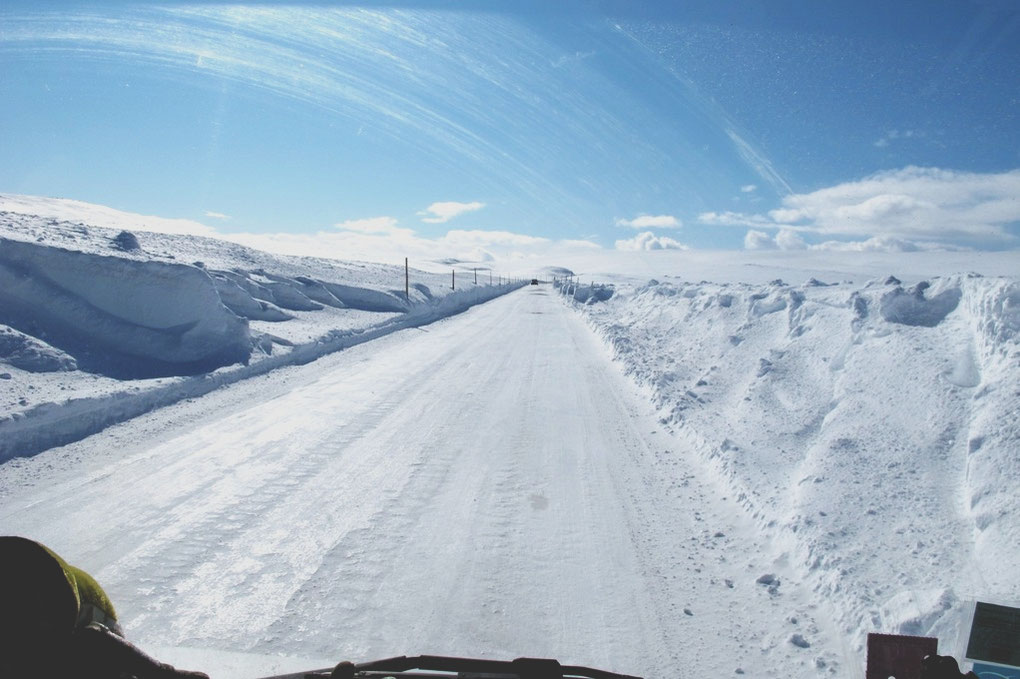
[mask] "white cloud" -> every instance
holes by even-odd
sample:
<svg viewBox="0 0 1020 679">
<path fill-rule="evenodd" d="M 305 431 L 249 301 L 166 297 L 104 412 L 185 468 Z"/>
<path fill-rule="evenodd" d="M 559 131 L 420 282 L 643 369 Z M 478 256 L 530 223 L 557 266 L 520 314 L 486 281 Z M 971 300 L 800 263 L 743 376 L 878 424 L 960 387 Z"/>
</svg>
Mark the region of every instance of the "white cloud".
<svg viewBox="0 0 1020 679">
<path fill-rule="evenodd" d="M 805 242 L 795 230 L 788 228 L 781 228 L 775 237 L 776 245 L 782 250 L 798 250 L 807 249 L 808 246 Z"/>
<path fill-rule="evenodd" d="M 791 195 L 783 199 L 783 207 L 768 214 L 776 223 L 791 223 L 816 233 L 858 235 L 886 235 L 927 238 L 1006 239 L 1005 225 L 1020 220 L 1020 170 L 994 174 L 958 172 L 933 168 L 906 167 L 900 170 L 879 173 L 855 182 L 845 183 L 806 194 Z"/>
<path fill-rule="evenodd" d="M 485 207 L 485 203 L 479 202 L 462 203 L 451 201 L 445 202 L 435 202 L 422 211 L 418 212 L 418 215 L 423 217 L 422 221 L 429 223 L 444 223 L 455 217 L 467 212 L 479 210 Z"/>
<path fill-rule="evenodd" d="M 744 248 L 750 250 L 765 250 L 770 249 L 850 252 L 913 252 L 921 250 L 945 250 L 958 251 L 967 249 L 935 242 L 917 242 L 889 236 L 877 236 L 861 241 L 840 241 L 832 240 L 817 244 L 808 245 L 800 237 L 798 233 L 789 229 L 781 229 L 774 238 L 765 232 L 750 229 L 744 237 Z"/>
<path fill-rule="evenodd" d="M 1020 221 L 1020 170 L 997 173 L 975 173 L 909 166 L 903 169 L 878 173 L 854 182 L 848 182 L 804 194 L 794 194 L 783 198 L 781 207 L 764 215 L 729 212 L 705 212 L 697 220 L 703 224 L 748 227 L 757 231 L 765 229 L 791 229 L 798 232 L 859 237 L 864 243 L 875 237 L 898 239 L 902 242 L 996 241 L 1001 242 L 1016 239 L 1004 227 Z"/>
<path fill-rule="evenodd" d="M 753 184 L 749 184 L 740 187 L 741 192 L 745 193 L 749 193 L 753 192 L 757 190 L 758 186 Z"/>
<path fill-rule="evenodd" d="M 533 246 L 547 244 L 551 242 L 548 238 L 532 236 L 505 231 L 467 230 L 451 230 L 437 240 L 455 247 L 475 247 L 493 245 L 499 245 L 509 247 Z"/>
<path fill-rule="evenodd" d="M 887 236 L 878 236 L 862 241 L 828 241 L 812 246 L 813 250 L 851 252 L 911 252 L 923 249 L 932 249 L 909 241 Z"/>
<path fill-rule="evenodd" d="M 205 211 L 204 215 L 208 217 L 223 220 L 229 220 L 233 218 L 231 216 L 223 213 L 212 211 Z"/>
<path fill-rule="evenodd" d="M 715 212 L 707 212 L 699 214 L 697 218 L 698 222 L 703 224 L 723 226 L 739 226 L 769 228 L 773 228 L 777 227 L 777 223 L 765 216 L 728 211 L 719 213 Z"/>
<path fill-rule="evenodd" d="M 913 241 L 887 236 L 878 236 L 862 241 L 828 241 L 810 246 L 811 250 L 854 252 L 904 252 L 927 251 L 949 251 L 962 252 L 973 251 L 973 249 L 939 242 Z"/>
<path fill-rule="evenodd" d="M 680 250 L 685 250 L 690 249 L 686 245 L 674 239 L 663 236 L 656 236 L 651 232 L 643 232 L 630 239 L 615 241 L 615 249 L 623 251 L 644 251 L 673 249 Z"/>
<path fill-rule="evenodd" d="M 333 225 L 337 228 L 344 231 L 349 231 L 366 234 L 393 234 L 397 232 L 405 232 L 412 235 L 415 231 L 408 229 L 399 229 L 397 226 L 398 221 L 396 218 L 385 216 L 371 218 L 349 220 Z"/>
<path fill-rule="evenodd" d="M 560 243 L 565 246 L 587 250 L 602 250 L 601 246 L 589 240 L 565 239 L 558 243 Z"/>
<path fill-rule="evenodd" d="M 647 228 L 682 228 L 682 221 L 671 215 L 641 215 L 631 220 L 623 219 L 618 219 L 615 225 L 638 229 Z"/>
<path fill-rule="evenodd" d="M 484 262 L 486 263 L 495 261 L 495 255 L 489 251 L 482 248 L 477 248 L 468 254 L 468 260 L 474 262 Z"/>
<path fill-rule="evenodd" d="M 882 137 L 874 142 L 873 146 L 880 148 L 888 147 L 890 143 L 899 139 L 919 138 L 925 136 L 923 132 L 909 129 L 904 131 L 896 130 L 890 130 Z"/>
<path fill-rule="evenodd" d="M 767 233 L 757 230 L 749 230 L 746 234 L 744 240 L 744 245 L 745 249 L 752 250 L 775 249 L 776 244 L 772 237 Z"/>
</svg>

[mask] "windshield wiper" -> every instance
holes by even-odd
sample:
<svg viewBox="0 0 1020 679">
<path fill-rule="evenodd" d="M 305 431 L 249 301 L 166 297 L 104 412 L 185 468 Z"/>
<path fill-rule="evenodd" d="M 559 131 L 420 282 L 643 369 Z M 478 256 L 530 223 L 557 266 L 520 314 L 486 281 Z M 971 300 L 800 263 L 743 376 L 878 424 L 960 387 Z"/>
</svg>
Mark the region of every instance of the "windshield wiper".
<svg viewBox="0 0 1020 679">
<path fill-rule="evenodd" d="M 505 661 L 424 655 L 411 657 L 402 656 L 357 664 L 342 662 L 334 668 L 265 678 L 266 679 L 367 679 L 387 677 L 395 677 L 405 679 L 635 679 L 642 678 L 597 669 L 575 666 L 563 666 L 555 659 L 521 658 L 511 661 Z"/>
</svg>

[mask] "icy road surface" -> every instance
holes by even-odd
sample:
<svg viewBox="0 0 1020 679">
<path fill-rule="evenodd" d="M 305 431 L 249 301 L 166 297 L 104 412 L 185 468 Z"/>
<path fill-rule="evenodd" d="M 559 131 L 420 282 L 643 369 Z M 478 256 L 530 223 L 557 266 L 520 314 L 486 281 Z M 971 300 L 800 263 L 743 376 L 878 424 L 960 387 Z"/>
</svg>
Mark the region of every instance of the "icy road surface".
<svg viewBox="0 0 1020 679">
<path fill-rule="evenodd" d="M 393 655 L 429 653 L 498 657 L 543 656 L 651 677 L 731 675 L 794 677 L 846 672 L 843 648 L 827 625 L 825 608 L 810 602 L 786 574 L 785 556 L 758 540 L 730 497 L 711 486 L 667 434 L 660 432 L 650 406 L 625 379 L 583 321 L 544 286 L 530 287 L 422 329 L 403 331 L 297 368 L 286 369 L 135 420 L 78 443 L 0 466 L 0 529 L 37 538 L 94 574 L 115 600 L 128 635 L 145 646 L 206 648 L 362 660 Z"/>
</svg>

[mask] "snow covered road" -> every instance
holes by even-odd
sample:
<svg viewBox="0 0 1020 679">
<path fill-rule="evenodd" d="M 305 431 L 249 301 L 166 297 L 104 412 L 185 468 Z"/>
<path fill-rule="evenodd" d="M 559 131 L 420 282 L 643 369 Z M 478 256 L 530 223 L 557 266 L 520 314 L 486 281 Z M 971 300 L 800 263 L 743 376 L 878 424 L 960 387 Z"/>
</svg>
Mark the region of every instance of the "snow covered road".
<svg viewBox="0 0 1020 679">
<path fill-rule="evenodd" d="M 527 288 L 432 325 L 399 333 L 128 422 L 84 441 L 0 466 L 0 532 L 34 536 L 98 577 L 117 603 L 128 634 L 145 645 L 199 647 L 360 660 L 407 653 L 467 654 L 506 658 L 532 654 L 653 677 L 743 672 L 760 676 L 815 676 L 836 670 L 843 658 L 821 611 L 786 578 L 784 555 L 770 552 L 723 491 L 715 492 L 668 435 L 659 431 L 651 409 L 619 372 L 583 321 L 543 286 Z M 755 581 L 764 573 L 774 573 L 783 586 L 770 588 Z"/>
</svg>

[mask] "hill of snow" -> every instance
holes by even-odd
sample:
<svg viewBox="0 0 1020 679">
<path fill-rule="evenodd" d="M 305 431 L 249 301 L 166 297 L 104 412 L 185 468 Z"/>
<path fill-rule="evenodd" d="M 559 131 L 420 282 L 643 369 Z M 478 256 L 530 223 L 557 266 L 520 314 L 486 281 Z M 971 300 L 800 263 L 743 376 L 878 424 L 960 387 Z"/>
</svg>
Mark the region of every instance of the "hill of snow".
<svg viewBox="0 0 1020 679">
<path fill-rule="evenodd" d="M 660 409 L 661 420 L 717 478 L 722 491 L 738 498 L 764 535 L 784 548 L 785 560 L 833 611 L 840 629 L 861 649 L 867 632 L 931 635 L 955 642 L 965 621 L 967 599 L 1020 602 L 1020 585 L 1015 565 L 1020 559 L 1020 496 L 1016 491 L 1020 470 L 1020 290 L 1017 279 L 970 274 L 940 277 L 906 286 L 892 276 L 860 284 L 822 282 L 813 278 L 795 286 L 776 280 L 765 284 L 658 281 L 593 288 L 562 281 L 559 289 L 582 312 L 615 357 Z M 664 451 L 662 465 L 680 452 Z"/>
<path fill-rule="evenodd" d="M 46 216 L 0 211 L 0 459 L 31 454 L 81 437 L 138 414 L 283 365 L 306 362 L 330 352 L 403 328 L 425 324 L 509 291 L 513 286 L 474 285 L 473 278 L 463 274 L 451 290 L 451 275 L 412 270 L 407 294 L 403 267 L 302 257 L 278 256 L 203 236 L 112 229 Z M 129 215 L 116 213 L 118 225 L 130 224 Z M 77 204 L 60 205 L 73 213 Z"/>
</svg>

